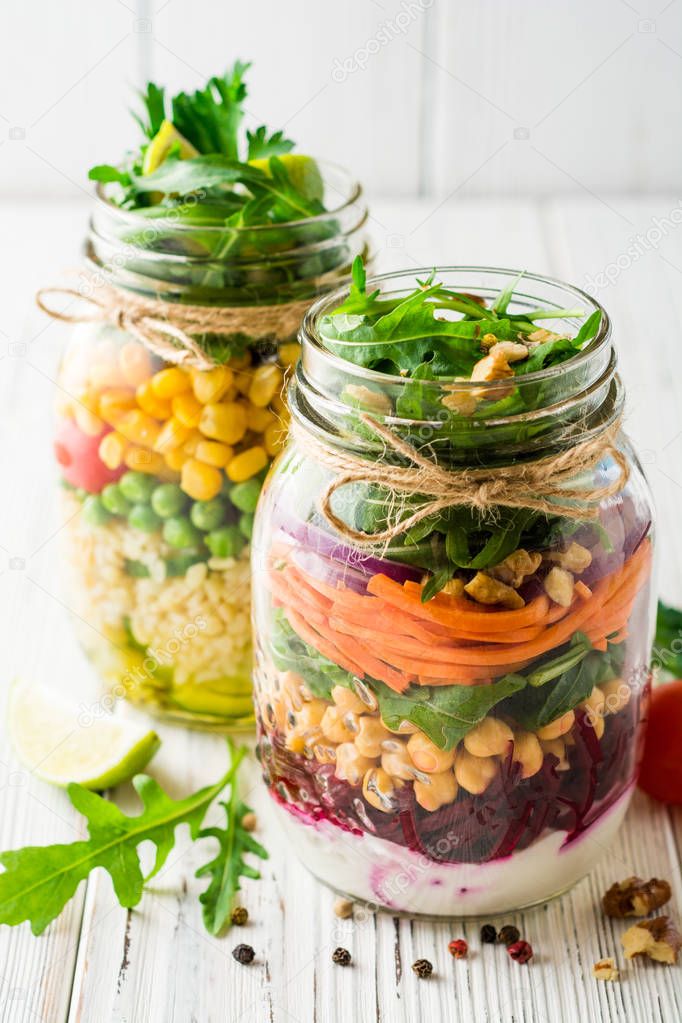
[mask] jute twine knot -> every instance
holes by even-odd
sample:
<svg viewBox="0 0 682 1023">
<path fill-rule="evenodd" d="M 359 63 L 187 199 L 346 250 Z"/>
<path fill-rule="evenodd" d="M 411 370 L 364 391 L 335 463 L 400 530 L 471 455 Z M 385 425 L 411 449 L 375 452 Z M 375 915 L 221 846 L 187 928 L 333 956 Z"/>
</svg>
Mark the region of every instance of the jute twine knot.
<svg viewBox="0 0 682 1023">
<path fill-rule="evenodd" d="M 41 310 L 54 319 L 69 323 L 107 323 L 127 332 L 154 354 L 171 363 L 207 370 L 218 363 L 195 340 L 201 335 L 243 333 L 256 340 L 267 338 L 286 338 L 295 332 L 312 300 L 308 299 L 276 305 L 248 306 L 198 306 L 144 296 L 106 283 L 97 283 L 89 296 L 72 287 L 55 287 L 39 289 L 35 300 Z M 47 299 L 52 295 L 78 300 L 80 308 L 72 311 L 54 308 Z"/>
<path fill-rule="evenodd" d="M 530 509 L 574 519 L 592 519 L 597 518 L 601 502 L 619 492 L 630 477 L 628 461 L 615 443 L 621 424 L 620 418 L 598 435 L 555 454 L 527 462 L 489 468 L 445 468 L 396 435 L 392 430 L 366 413 L 361 413 L 359 419 L 385 442 L 384 455 L 374 462 L 321 442 L 299 423 L 292 425 L 296 438 L 309 455 L 336 473 L 319 498 L 319 509 L 324 518 L 344 539 L 363 547 L 386 545 L 422 521 L 451 507 L 468 506 L 483 512 L 491 512 L 499 506 Z M 343 486 L 360 483 L 382 487 L 388 492 L 386 528 L 370 534 L 353 529 L 333 511 L 332 498 Z M 575 481 L 609 457 L 618 469 L 617 477 L 598 485 L 595 479 L 580 488 Z M 388 451 L 401 455 L 411 464 L 405 466 L 395 465 L 385 459 Z M 415 506 L 409 499 L 419 498 L 416 509 L 403 518 L 406 508 Z"/>
</svg>

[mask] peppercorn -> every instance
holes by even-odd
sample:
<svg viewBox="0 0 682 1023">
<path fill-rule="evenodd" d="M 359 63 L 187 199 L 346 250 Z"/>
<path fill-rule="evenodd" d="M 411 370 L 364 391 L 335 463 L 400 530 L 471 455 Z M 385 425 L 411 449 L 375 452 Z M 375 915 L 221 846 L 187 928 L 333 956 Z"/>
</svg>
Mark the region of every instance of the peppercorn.
<svg viewBox="0 0 682 1023">
<path fill-rule="evenodd" d="M 246 908 L 242 906 L 233 907 L 231 914 L 231 922 L 233 925 L 242 926 L 246 924 L 248 920 L 248 912 Z"/>
<path fill-rule="evenodd" d="M 449 942 L 448 949 L 451 955 L 455 958 L 460 959 L 466 957 L 468 952 L 468 943 L 463 939 L 456 939 Z"/>
<path fill-rule="evenodd" d="M 244 944 L 239 944 L 232 951 L 233 958 L 238 962 L 244 965 L 248 965 L 253 961 L 255 954 L 254 950 L 250 945 Z"/>
<path fill-rule="evenodd" d="M 480 938 L 483 943 L 495 943 L 497 939 L 497 929 L 491 924 L 486 924 L 482 926 L 480 933 Z"/>
<path fill-rule="evenodd" d="M 353 902 L 347 899 L 339 898 L 334 901 L 333 910 L 336 916 L 342 919 L 347 919 L 353 917 Z"/>
<path fill-rule="evenodd" d="M 252 812 L 247 812 L 243 817 L 241 822 L 242 826 L 245 830 L 250 832 L 255 830 L 257 826 L 257 820 L 256 815 Z"/>
<path fill-rule="evenodd" d="M 507 951 L 511 958 L 520 963 L 526 963 L 533 957 L 533 951 L 531 945 L 526 941 L 520 940 L 508 946 Z"/>
<path fill-rule="evenodd" d="M 507 947 L 519 941 L 520 935 L 519 929 L 512 925 L 505 925 L 500 930 L 497 939 Z"/>
<path fill-rule="evenodd" d="M 433 969 L 431 962 L 423 958 L 416 961 L 412 964 L 412 969 L 420 979 L 429 978 L 432 975 Z"/>
<path fill-rule="evenodd" d="M 332 960 L 336 965 L 346 966 L 350 965 L 352 956 L 349 951 L 341 947 L 337 947 L 332 954 Z"/>
</svg>

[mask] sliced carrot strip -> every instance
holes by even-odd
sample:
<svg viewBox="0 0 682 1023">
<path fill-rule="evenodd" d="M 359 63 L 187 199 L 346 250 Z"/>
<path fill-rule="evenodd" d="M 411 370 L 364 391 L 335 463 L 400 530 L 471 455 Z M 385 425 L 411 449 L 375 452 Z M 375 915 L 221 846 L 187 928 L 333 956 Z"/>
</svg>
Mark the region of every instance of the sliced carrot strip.
<svg viewBox="0 0 682 1023">
<path fill-rule="evenodd" d="M 582 600 L 586 600 L 590 599 L 592 595 L 592 591 L 581 581 L 577 581 L 575 584 L 574 589 L 576 593 Z"/>
<path fill-rule="evenodd" d="M 360 679 L 364 678 L 364 673 L 359 665 L 350 660 L 345 658 L 333 643 L 320 636 L 318 632 L 308 625 L 302 617 L 291 608 L 287 608 L 286 615 L 291 626 L 303 641 L 348 672 L 357 675 Z"/>
</svg>

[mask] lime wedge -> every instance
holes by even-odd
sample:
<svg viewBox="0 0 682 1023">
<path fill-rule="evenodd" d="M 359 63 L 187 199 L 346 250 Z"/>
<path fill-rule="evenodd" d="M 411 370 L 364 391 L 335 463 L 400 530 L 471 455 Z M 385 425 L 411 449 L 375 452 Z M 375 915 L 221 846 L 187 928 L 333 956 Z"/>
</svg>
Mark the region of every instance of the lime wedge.
<svg viewBox="0 0 682 1023">
<path fill-rule="evenodd" d="M 302 154 L 293 154 L 289 153 L 279 157 L 287 172 L 291 182 L 298 191 L 308 199 L 322 201 L 324 194 L 324 185 L 318 164 L 312 157 Z M 248 162 L 259 169 L 271 177 L 270 165 L 270 158 L 259 158 Z"/>
<path fill-rule="evenodd" d="M 186 139 L 181 135 L 170 121 L 164 119 L 157 133 L 148 145 L 144 156 L 142 170 L 143 175 L 149 175 L 158 168 L 166 158 L 173 145 L 179 144 L 179 151 L 180 159 L 188 159 L 199 155 L 198 150 Z"/>
<path fill-rule="evenodd" d="M 17 756 L 30 771 L 43 780 L 62 787 L 76 781 L 87 789 L 102 790 L 123 782 L 142 770 L 159 748 L 161 741 L 155 732 L 133 723 L 108 716 L 96 720 L 79 719 L 79 709 L 65 702 L 49 688 L 17 681 L 10 690 L 8 721 L 9 733 Z"/>
</svg>

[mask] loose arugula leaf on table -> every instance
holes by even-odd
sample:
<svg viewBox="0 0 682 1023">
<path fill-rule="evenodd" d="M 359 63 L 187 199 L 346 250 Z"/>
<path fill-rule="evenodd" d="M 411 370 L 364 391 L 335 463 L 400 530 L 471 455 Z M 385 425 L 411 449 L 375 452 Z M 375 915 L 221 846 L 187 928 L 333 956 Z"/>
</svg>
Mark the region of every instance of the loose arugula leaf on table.
<svg viewBox="0 0 682 1023">
<path fill-rule="evenodd" d="M 139 903 L 146 883 L 158 873 L 173 848 L 177 825 L 188 824 L 192 839 L 200 837 L 201 826 L 209 806 L 229 783 L 234 785 L 242 754 L 233 754 L 231 766 L 217 782 L 179 800 L 172 799 L 152 777 L 137 775 L 132 781 L 142 803 L 142 812 L 129 817 L 113 803 L 75 783 L 68 785 L 67 793 L 72 805 L 87 819 L 89 838 L 77 842 L 47 846 L 30 846 L 0 854 L 0 864 L 5 868 L 0 877 L 0 923 L 14 925 L 28 921 L 34 934 L 39 935 L 59 914 L 82 882 L 96 866 L 104 868 L 110 875 L 118 901 L 123 907 L 132 908 Z M 156 847 L 155 862 L 150 872 L 143 876 L 138 847 L 147 840 Z"/>
</svg>

